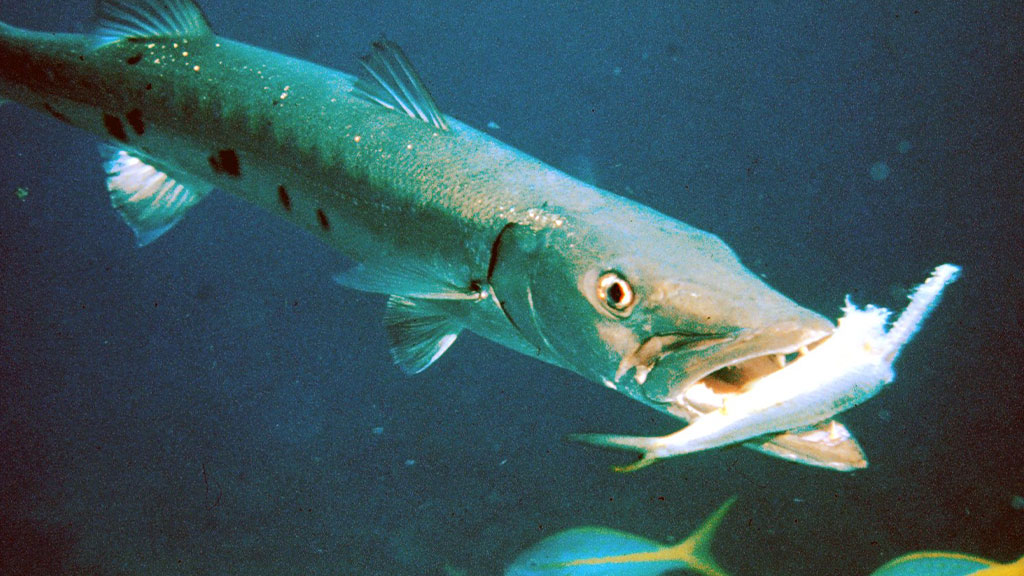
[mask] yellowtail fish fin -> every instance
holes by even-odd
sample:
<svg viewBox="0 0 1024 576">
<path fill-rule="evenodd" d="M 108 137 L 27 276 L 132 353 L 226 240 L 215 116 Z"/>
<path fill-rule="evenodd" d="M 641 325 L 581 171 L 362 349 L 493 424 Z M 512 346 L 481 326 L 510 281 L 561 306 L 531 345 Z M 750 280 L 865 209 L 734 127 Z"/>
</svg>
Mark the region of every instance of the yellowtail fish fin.
<svg viewBox="0 0 1024 576">
<path fill-rule="evenodd" d="M 384 320 L 386 334 L 394 361 L 406 374 L 414 374 L 423 371 L 439 358 L 454 342 L 463 327 L 434 301 L 413 299 L 392 295 L 387 304 Z"/>
<path fill-rule="evenodd" d="M 110 194 L 111 205 L 134 232 L 139 246 L 147 245 L 175 225 L 189 209 L 207 196 L 212 189 L 210 185 L 195 179 L 186 184 L 147 162 L 123 150 L 113 150 L 111 159 L 104 165 L 107 176 L 107 187 Z"/>
<path fill-rule="evenodd" d="M 412 118 L 419 119 L 443 131 L 449 130 L 448 123 L 412 65 L 399 46 L 395 43 L 383 38 L 373 43 L 371 52 L 360 59 L 362 65 L 376 82 L 358 81 L 355 94 L 385 107 L 405 114 Z"/>
<path fill-rule="evenodd" d="M 736 502 L 738 498 L 734 496 L 720 507 L 716 512 L 706 519 L 702 526 L 681 543 L 666 548 L 659 553 L 666 559 L 680 560 L 686 563 L 691 570 L 698 572 L 707 576 L 728 576 L 727 572 L 715 561 L 711 554 L 710 547 L 715 533 L 731 506 Z"/>
<path fill-rule="evenodd" d="M 191 0 L 99 0 L 96 9 L 97 26 L 94 32 L 101 45 L 119 41 L 123 39 L 198 38 L 213 35 L 208 23 L 199 6 Z"/>
<path fill-rule="evenodd" d="M 415 262 L 388 260 L 380 263 L 363 263 L 348 269 L 336 275 L 334 279 L 339 284 L 348 288 L 367 292 L 394 295 L 416 299 L 456 301 L 478 301 L 486 298 L 487 293 L 479 283 L 470 282 L 460 285 L 460 281 L 446 276 L 452 276 Z"/>
</svg>

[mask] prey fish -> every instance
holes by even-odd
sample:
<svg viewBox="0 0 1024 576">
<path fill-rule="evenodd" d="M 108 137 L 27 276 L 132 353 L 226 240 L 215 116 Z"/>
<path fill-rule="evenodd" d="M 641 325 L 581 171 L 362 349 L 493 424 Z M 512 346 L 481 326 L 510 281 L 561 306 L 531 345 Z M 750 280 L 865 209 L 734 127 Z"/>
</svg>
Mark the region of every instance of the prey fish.
<svg viewBox="0 0 1024 576">
<path fill-rule="evenodd" d="M 834 332 L 834 323 L 777 292 L 748 270 L 720 238 L 635 202 L 576 179 L 443 113 L 406 55 L 395 43 L 382 39 L 360 61 L 366 72 L 359 77 L 218 36 L 192 0 L 97 0 L 97 27 L 89 34 L 35 32 L 0 23 L 0 96 L 100 136 L 106 143 L 104 168 L 111 205 L 144 246 L 170 231 L 215 189 L 233 194 L 305 230 L 354 263 L 336 278 L 345 287 L 386 295 L 385 331 L 393 358 L 401 370 L 414 375 L 437 362 L 463 332 L 471 332 L 519 352 L 569 370 L 653 408 L 691 421 L 708 411 L 688 390 L 695 387 L 726 396 L 778 369 L 774 359 L 816 345 Z M 852 435 L 823 437 L 815 431 L 793 430 L 754 442 L 757 450 L 812 465 L 851 470 L 864 460 Z"/>
</svg>

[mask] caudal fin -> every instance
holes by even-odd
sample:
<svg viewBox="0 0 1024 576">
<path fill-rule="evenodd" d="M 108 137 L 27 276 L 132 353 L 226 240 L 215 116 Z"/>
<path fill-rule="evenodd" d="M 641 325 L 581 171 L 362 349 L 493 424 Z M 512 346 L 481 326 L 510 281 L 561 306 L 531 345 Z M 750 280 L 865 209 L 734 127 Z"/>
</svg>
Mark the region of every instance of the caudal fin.
<svg viewBox="0 0 1024 576">
<path fill-rule="evenodd" d="M 698 572 L 707 576 L 728 576 L 727 572 L 715 561 L 711 554 L 710 546 L 716 530 L 721 523 L 729 509 L 738 498 L 733 497 L 722 505 L 716 512 L 706 519 L 704 523 L 684 541 L 662 551 L 666 559 L 678 560 L 687 564 L 691 570 Z"/>
<path fill-rule="evenodd" d="M 638 460 L 629 465 L 612 467 L 615 472 L 633 472 L 656 462 L 659 458 L 654 452 L 661 437 L 644 437 L 594 433 L 569 434 L 564 438 L 568 441 L 606 448 L 637 451 L 643 455 Z"/>
</svg>

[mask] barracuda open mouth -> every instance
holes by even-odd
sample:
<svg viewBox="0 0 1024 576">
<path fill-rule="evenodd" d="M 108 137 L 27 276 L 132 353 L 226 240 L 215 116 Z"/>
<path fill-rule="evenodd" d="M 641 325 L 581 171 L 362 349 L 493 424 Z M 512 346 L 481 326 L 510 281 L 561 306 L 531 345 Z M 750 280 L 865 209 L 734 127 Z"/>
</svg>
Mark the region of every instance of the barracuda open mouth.
<svg viewBox="0 0 1024 576">
<path fill-rule="evenodd" d="M 798 361 L 812 350 L 827 340 L 828 335 L 816 340 L 797 346 L 795 351 L 784 351 L 760 355 L 726 365 L 698 378 L 686 387 L 672 400 L 675 405 L 685 410 L 691 419 L 722 407 L 727 398 L 742 394 L 749 385 Z"/>
<path fill-rule="evenodd" d="M 843 427 L 830 418 L 871 398 L 894 379 L 893 362 L 938 302 L 945 287 L 957 279 L 960 268 L 948 264 L 937 267 L 929 278 L 914 291 L 909 305 L 896 321 L 889 325 L 889 310 L 874 306 L 860 308 L 847 301 L 837 327 L 830 335 L 811 336 L 807 330 L 799 339 L 795 330 L 768 330 L 726 346 L 717 356 L 728 360 L 718 363 L 701 359 L 713 368 L 683 387 L 671 400 L 692 423 L 667 437 L 643 437 L 602 434 L 573 435 L 572 440 L 605 447 L 639 451 L 642 458 L 622 470 L 635 470 L 659 459 L 746 442 L 765 452 L 793 460 L 845 470 L 866 466 L 866 462 L 809 461 L 784 444 L 771 445 L 779 435 L 802 434 L 805 441 L 822 442 L 814 435 L 823 431 L 826 442 L 834 435 L 837 441 L 853 441 Z M 791 340 L 788 348 L 778 348 L 767 354 L 748 353 L 784 341 L 781 337 L 788 334 Z"/>
<path fill-rule="evenodd" d="M 791 323 L 755 332 L 734 331 L 710 334 L 673 333 L 650 337 L 633 352 L 622 359 L 615 376 L 617 382 L 630 372 L 644 395 L 651 401 L 666 406 L 668 411 L 691 420 L 721 406 L 725 398 L 743 393 L 746 386 L 791 364 L 827 339 L 831 333 L 831 325 L 807 327 Z"/>
</svg>

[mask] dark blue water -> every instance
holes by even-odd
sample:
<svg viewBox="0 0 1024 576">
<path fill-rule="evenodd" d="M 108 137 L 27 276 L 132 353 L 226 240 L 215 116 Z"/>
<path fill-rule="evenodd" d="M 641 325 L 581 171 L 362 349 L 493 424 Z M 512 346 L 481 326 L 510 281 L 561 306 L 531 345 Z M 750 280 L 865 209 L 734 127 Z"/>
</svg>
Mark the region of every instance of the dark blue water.
<svg viewBox="0 0 1024 576">
<path fill-rule="evenodd" d="M 493 121 L 504 141 L 724 238 L 753 270 L 796 301 L 835 318 L 844 297 L 896 308 L 935 264 L 962 264 L 964 275 L 898 362 L 899 378 L 886 392 L 842 417 L 869 455 L 870 468 L 848 475 L 798 466 L 736 448 L 678 458 L 627 476 L 608 471 L 624 457 L 560 442 L 571 432 L 667 433 L 680 424 L 576 376 L 466 336 L 427 373 L 406 378 L 390 362 L 380 322 L 384 299 L 335 287 L 330 277 L 348 264 L 303 233 L 225 194 L 214 195 L 157 243 L 140 250 L 108 205 L 95 138 L 12 104 L 0 111 L 0 573 L 95 575 L 176 574 L 499 574 L 517 553 L 546 535 L 580 524 L 603 524 L 663 541 L 684 537 L 732 494 L 740 497 L 714 543 L 720 562 L 736 575 L 866 574 L 897 554 L 920 549 L 955 549 L 1005 561 L 1024 553 L 1024 487 L 1024 141 L 1024 9 L 1019 2 L 848 2 L 838 6 L 766 1 L 737 8 L 632 2 L 550 6 L 530 2 L 342 3 L 206 1 L 203 6 L 219 34 L 352 71 L 369 42 L 384 33 L 404 46 L 445 111 L 481 129 Z M 14 24 L 52 30 L 84 30 L 92 2 L 71 0 L 43 9 L 35 2 L 12 0 L 0 7 L 0 18 Z"/>
</svg>

